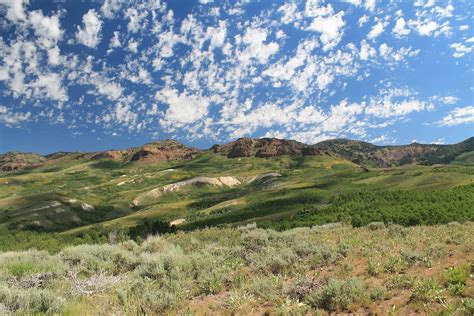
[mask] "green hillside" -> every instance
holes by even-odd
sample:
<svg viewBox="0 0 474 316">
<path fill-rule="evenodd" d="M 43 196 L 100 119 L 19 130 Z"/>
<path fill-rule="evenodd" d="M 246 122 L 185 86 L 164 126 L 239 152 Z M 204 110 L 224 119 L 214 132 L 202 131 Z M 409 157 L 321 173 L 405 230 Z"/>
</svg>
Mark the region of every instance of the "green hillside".
<svg viewBox="0 0 474 316">
<path fill-rule="evenodd" d="M 0 225 L 12 230 L 25 230 L 43 232 L 83 233 L 98 224 L 106 227 L 119 225 L 130 227 L 138 224 L 144 219 L 156 219 L 176 223 L 177 229 L 188 229 L 227 224 L 237 225 L 254 222 L 262 226 L 280 229 L 341 221 L 349 222 L 356 227 L 375 221 L 393 222 L 405 225 L 446 223 L 453 220 L 464 221 L 474 219 L 474 172 L 472 167 L 459 164 L 426 166 L 412 164 L 388 168 L 368 168 L 332 155 L 306 156 L 280 156 L 265 158 L 250 157 L 230 158 L 210 152 L 201 152 L 195 159 L 162 161 L 150 164 L 117 162 L 109 159 L 91 160 L 74 153 L 56 157 L 54 162 L 33 169 L 1 174 L 0 179 Z M 185 184 L 196 179 L 202 179 L 195 183 Z"/>
</svg>

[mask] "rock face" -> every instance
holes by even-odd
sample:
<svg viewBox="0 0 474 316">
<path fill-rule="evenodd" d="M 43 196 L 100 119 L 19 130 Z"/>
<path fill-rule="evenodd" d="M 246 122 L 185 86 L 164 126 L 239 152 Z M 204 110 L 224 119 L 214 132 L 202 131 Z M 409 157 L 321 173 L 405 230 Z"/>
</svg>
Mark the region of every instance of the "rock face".
<svg viewBox="0 0 474 316">
<path fill-rule="evenodd" d="M 363 165 L 381 167 L 387 167 L 413 163 L 424 164 L 449 163 L 459 155 L 466 152 L 474 151 L 474 136 L 460 143 L 451 145 L 419 144 L 415 143 L 407 145 L 395 146 L 378 146 L 365 142 L 346 139 L 337 139 L 324 141 L 313 145 L 304 144 L 296 141 L 271 138 L 254 139 L 248 138 L 242 138 L 224 145 L 215 145 L 210 149 L 215 153 L 226 156 L 229 158 L 246 157 L 272 157 L 285 155 L 298 156 L 306 156 L 329 155 L 346 159 L 358 164 Z"/>
<path fill-rule="evenodd" d="M 387 167 L 415 163 L 429 165 L 440 163 L 449 163 L 462 153 L 474 151 L 474 136 L 464 141 L 456 144 L 450 145 L 422 144 L 415 143 L 407 145 L 395 146 L 377 146 L 369 143 L 344 139 L 328 140 L 312 146 L 318 149 L 348 159 L 358 164 L 382 167 Z"/>
<path fill-rule="evenodd" d="M 106 159 L 123 162 L 132 162 L 151 163 L 168 160 L 188 160 L 194 158 L 200 151 L 194 148 L 184 146 L 183 144 L 173 140 L 166 140 L 164 141 L 152 142 L 136 148 L 131 148 L 123 150 L 115 150 L 103 151 L 90 154 L 87 154 L 89 158 L 93 160 Z"/>
<path fill-rule="evenodd" d="M 134 150 L 126 156 L 125 161 L 135 162 L 137 161 L 145 163 L 151 163 L 159 161 L 168 160 L 175 160 L 179 159 L 184 160 L 188 160 L 194 158 L 201 152 L 197 149 L 185 146 L 177 141 L 171 140 L 167 140 L 165 141 L 156 142 L 145 144 L 145 145 Z"/>
<path fill-rule="evenodd" d="M 247 157 L 271 157 L 287 155 L 295 156 L 308 155 L 319 155 L 320 151 L 308 145 L 292 140 L 288 140 L 273 138 L 263 138 L 259 139 L 245 138 L 241 138 L 237 140 L 223 145 L 215 145 L 210 149 L 215 153 L 227 156 L 228 158 Z"/>
<path fill-rule="evenodd" d="M 46 166 L 51 166 L 68 161 L 75 160 L 95 160 L 106 159 L 124 163 L 132 162 L 143 163 L 154 163 L 159 161 L 174 160 L 187 160 L 195 158 L 200 152 L 198 149 L 186 146 L 174 140 L 167 140 L 149 143 L 139 147 L 120 150 L 111 150 L 105 151 L 84 153 L 78 152 L 59 152 L 50 154 L 45 156 L 29 153 L 19 153 L 11 152 L 0 155 L 0 170 L 4 172 L 22 170 L 29 167 Z"/>
<path fill-rule="evenodd" d="M 23 170 L 27 168 L 33 167 L 42 163 L 46 158 L 40 155 L 32 153 L 28 153 L 8 152 L 0 155 L 0 170 L 4 172 L 17 171 Z"/>
</svg>

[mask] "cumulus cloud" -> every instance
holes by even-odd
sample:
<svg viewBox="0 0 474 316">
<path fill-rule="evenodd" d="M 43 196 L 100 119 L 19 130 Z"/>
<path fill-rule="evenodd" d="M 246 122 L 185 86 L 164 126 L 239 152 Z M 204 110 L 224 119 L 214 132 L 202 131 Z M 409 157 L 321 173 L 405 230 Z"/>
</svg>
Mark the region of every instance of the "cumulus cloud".
<svg viewBox="0 0 474 316">
<path fill-rule="evenodd" d="M 382 34 L 384 30 L 387 23 L 382 21 L 379 21 L 374 25 L 368 34 L 368 39 L 373 40 Z"/>
<path fill-rule="evenodd" d="M 62 81 L 60 76 L 56 73 L 48 73 L 39 75 L 35 81 L 30 84 L 33 89 L 33 96 L 40 98 L 47 98 L 59 101 L 67 101 L 68 97 L 67 93 L 64 87 L 60 86 Z"/>
<path fill-rule="evenodd" d="M 63 32 L 60 27 L 59 17 L 58 15 L 54 15 L 50 17 L 43 15 L 42 11 L 37 10 L 30 13 L 29 18 L 29 22 L 32 26 L 35 33 L 40 39 L 39 42 L 46 47 L 52 46 L 62 38 Z"/>
<path fill-rule="evenodd" d="M 401 17 L 399 18 L 398 18 L 392 32 L 396 37 L 402 37 L 407 35 L 410 33 L 410 29 L 408 28 L 406 23 L 404 19 Z"/>
<path fill-rule="evenodd" d="M 269 58 L 279 50 L 279 46 L 276 42 L 264 43 L 266 40 L 269 32 L 265 29 L 257 28 L 248 28 L 243 36 L 242 41 L 247 47 L 238 57 L 242 62 L 247 63 L 252 59 L 256 59 L 259 63 L 263 64 L 267 63 Z"/>
<path fill-rule="evenodd" d="M 91 48 L 95 48 L 99 44 L 100 40 L 100 35 L 102 27 L 102 22 L 99 15 L 95 10 L 91 9 L 83 16 L 82 20 L 83 24 L 83 28 L 79 27 L 77 28 L 76 37 L 77 42 L 82 44 Z"/>
<path fill-rule="evenodd" d="M 472 51 L 472 47 L 471 46 L 467 46 L 462 43 L 454 43 L 449 46 L 453 49 L 454 49 L 453 57 L 458 58 L 462 57 L 466 54 L 471 52 Z"/>
<path fill-rule="evenodd" d="M 24 9 L 24 4 L 28 2 L 24 0 L 0 0 L 0 8 L 3 4 L 7 9 L 7 13 L 5 17 L 9 20 L 13 22 L 21 21 L 26 19 L 26 15 Z"/>
<path fill-rule="evenodd" d="M 19 125 L 31 119 L 31 112 L 14 112 L 6 107 L 2 105 L 0 105 L 0 122 L 6 125 L 7 126 L 14 127 Z"/>
<path fill-rule="evenodd" d="M 175 89 L 163 89 L 156 94 L 156 100 L 164 104 L 168 107 L 161 122 L 164 125 L 180 124 L 181 125 L 188 123 L 192 123 L 202 118 L 206 115 L 209 104 L 208 100 L 195 95 L 188 95 L 186 92 L 180 93 Z"/>
<path fill-rule="evenodd" d="M 453 126 L 463 124 L 467 124 L 474 123 L 474 106 L 468 106 L 464 107 L 458 107 L 453 110 L 450 112 L 438 122 L 439 125 L 444 126 Z"/>
<path fill-rule="evenodd" d="M 316 15 L 312 22 L 308 27 L 307 30 L 309 30 L 321 33 L 320 39 L 323 45 L 323 49 L 327 51 L 331 49 L 337 45 L 341 40 L 344 32 L 343 29 L 345 25 L 345 21 L 343 19 L 344 13 L 345 12 L 341 11 L 335 14 L 334 13 L 332 8 L 329 4 L 324 10 L 318 10 L 314 8 L 315 12 L 309 15 Z"/>
</svg>

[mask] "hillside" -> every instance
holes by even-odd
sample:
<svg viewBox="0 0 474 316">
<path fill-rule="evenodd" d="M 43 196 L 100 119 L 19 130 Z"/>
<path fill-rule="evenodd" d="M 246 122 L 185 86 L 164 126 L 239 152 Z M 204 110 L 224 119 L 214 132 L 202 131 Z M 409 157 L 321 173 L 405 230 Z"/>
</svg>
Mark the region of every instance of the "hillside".
<svg viewBox="0 0 474 316">
<path fill-rule="evenodd" d="M 463 154 L 469 153 L 474 151 L 474 136 L 464 141 L 456 144 L 450 145 L 421 144 L 415 143 L 409 145 L 391 146 L 376 146 L 369 143 L 344 139 L 330 140 L 319 143 L 313 146 L 320 151 L 329 152 L 352 161 L 358 164 L 385 167 L 397 165 L 414 164 L 422 164 L 427 165 L 440 164 L 444 164 L 452 162 L 458 157 Z"/>
<path fill-rule="evenodd" d="M 241 138 L 226 144 L 212 146 L 208 151 L 220 155 L 230 158 L 252 157 L 265 158 L 284 156 L 332 156 L 345 159 L 362 166 L 381 167 L 399 166 L 409 164 L 418 164 L 429 165 L 450 163 L 456 161 L 461 164 L 471 164 L 471 160 L 461 157 L 467 157 L 474 152 L 474 136 L 462 142 L 451 145 L 420 144 L 414 143 L 409 145 L 391 146 L 377 146 L 366 142 L 344 139 L 327 140 L 313 145 L 306 144 L 292 140 L 272 138 Z M 91 161 L 103 159 L 123 163 L 139 163 L 150 164 L 162 161 L 175 160 L 191 160 L 207 151 L 185 146 L 175 140 L 165 140 L 148 143 L 139 147 L 125 149 L 94 152 L 58 152 L 43 156 L 32 153 L 11 152 L 0 155 L 0 171 L 5 172 L 18 171 L 63 163 L 68 160 Z"/>
<path fill-rule="evenodd" d="M 47 156 L 33 168 L 4 173 L 0 176 L 0 226 L 8 229 L 75 234 L 87 232 L 98 224 L 104 227 L 135 226 L 145 219 L 160 219 L 175 224 L 178 229 L 186 230 L 215 225 L 239 225 L 256 221 L 260 226 L 280 229 L 341 221 L 346 221 L 357 227 L 373 221 L 395 222 L 404 225 L 446 223 L 453 220 L 461 221 L 474 219 L 474 172 L 469 164 L 470 144 L 435 147 L 456 154 L 465 150 L 449 164 L 427 166 L 412 164 L 383 168 L 351 159 L 360 156 L 360 152 L 397 150 L 398 146 L 382 148 L 370 144 L 343 140 L 322 142 L 316 155 L 308 155 L 308 146 L 297 142 L 271 139 L 255 140 L 245 139 L 206 151 L 198 151 L 173 141 L 155 142 L 133 149 L 92 153 L 57 153 Z M 226 157 L 243 146 L 247 157 Z"/>
</svg>

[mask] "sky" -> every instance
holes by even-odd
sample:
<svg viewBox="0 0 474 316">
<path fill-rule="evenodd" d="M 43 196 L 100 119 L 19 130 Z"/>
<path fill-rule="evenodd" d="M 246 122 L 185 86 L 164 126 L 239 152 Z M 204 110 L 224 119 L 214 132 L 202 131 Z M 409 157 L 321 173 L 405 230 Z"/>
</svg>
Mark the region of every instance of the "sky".
<svg viewBox="0 0 474 316">
<path fill-rule="evenodd" d="M 363 0 L 330 1 L 316 0 L 302 1 L 202 0 L 92 1 L 0 0 L 0 151 L 31 151 L 45 154 L 57 151 L 90 151 L 137 146 L 154 140 L 175 139 L 187 145 L 203 148 L 244 137 L 273 137 L 293 139 L 310 144 L 333 138 L 350 138 L 385 145 L 413 143 L 456 143 L 474 135 L 473 26 L 472 5 L 470 1 L 385 1 Z"/>
</svg>

